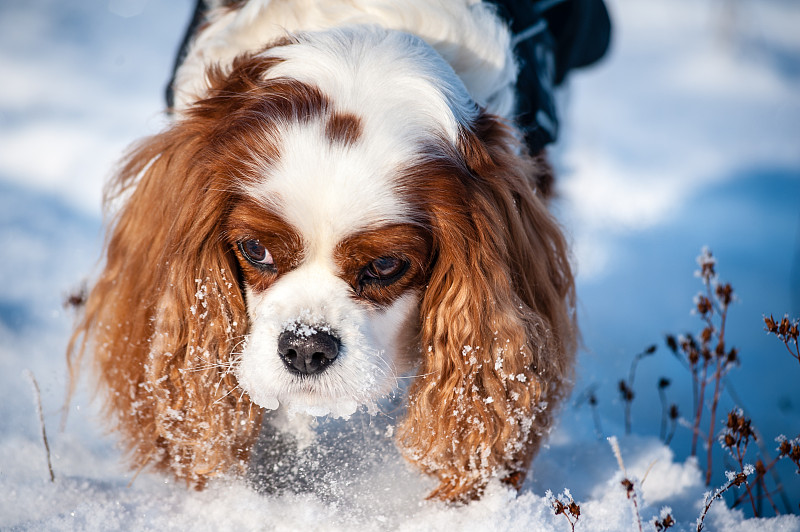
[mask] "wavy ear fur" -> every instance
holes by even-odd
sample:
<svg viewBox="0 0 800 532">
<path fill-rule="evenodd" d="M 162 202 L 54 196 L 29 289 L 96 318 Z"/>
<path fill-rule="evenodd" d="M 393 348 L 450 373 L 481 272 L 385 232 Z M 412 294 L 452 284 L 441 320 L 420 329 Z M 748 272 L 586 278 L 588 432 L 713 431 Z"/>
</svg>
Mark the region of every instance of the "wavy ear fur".
<svg viewBox="0 0 800 532">
<path fill-rule="evenodd" d="M 495 118 L 484 113 L 461 143 L 461 160 L 469 167 L 438 190 L 431 218 L 437 255 L 421 305 L 421 341 L 423 361 L 419 376 L 411 386 L 408 413 L 398 434 L 409 458 L 440 479 L 440 485 L 429 497 L 462 502 L 479 496 L 490 478 L 497 475 L 519 488 L 543 435 L 547 432 L 555 404 L 569 392 L 576 340 L 573 279 L 561 230 L 534 189 L 534 182 L 550 169 L 544 162 L 518 154 L 518 145 L 509 129 Z"/>
<path fill-rule="evenodd" d="M 100 391 L 104 394 L 106 411 L 137 469 L 152 465 L 201 488 L 208 476 L 243 466 L 260 427 L 261 409 L 253 406 L 232 375 L 236 349 L 246 333 L 247 317 L 235 259 L 224 237 L 222 224 L 235 192 L 235 168 L 220 166 L 247 159 L 235 139 L 251 130 L 247 124 L 260 123 L 274 111 L 252 96 L 254 85 L 270 62 L 256 63 L 245 56 L 226 77 L 219 72 L 210 73 L 219 95 L 200 103 L 164 132 L 140 142 L 128 155 L 108 190 L 105 204 L 123 203 L 107 238 L 104 269 L 87 298 L 86 307 L 67 349 L 71 381 L 75 381 L 83 354 L 90 351 Z M 269 154 L 270 146 L 264 146 L 263 153 Z"/>
<path fill-rule="evenodd" d="M 105 267 L 88 298 L 84 314 L 69 347 L 71 372 L 74 376 L 81 355 L 90 342 L 94 366 L 107 411 L 138 469 L 150 463 L 160 470 L 169 470 L 193 484 L 202 485 L 206 476 L 244 462 L 248 445 L 258 428 L 259 409 L 253 410 L 246 395 L 236 392 L 237 385 L 230 372 L 236 342 L 244 337 L 247 320 L 234 259 L 219 236 L 220 213 L 226 209 L 226 195 L 216 189 L 203 163 L 201 137 L 184 124 L 144 141 L 130 153 L 113 184 L 118 190 L 111 198 L 130 193 L 108 238 Z"/>
</svg>

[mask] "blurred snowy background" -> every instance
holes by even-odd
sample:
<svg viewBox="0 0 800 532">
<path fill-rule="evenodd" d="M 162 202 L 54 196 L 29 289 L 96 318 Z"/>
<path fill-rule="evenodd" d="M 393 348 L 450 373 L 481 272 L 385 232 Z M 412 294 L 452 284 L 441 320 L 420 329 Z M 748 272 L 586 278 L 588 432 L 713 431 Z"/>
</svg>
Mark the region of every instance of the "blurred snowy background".
<svg viewBox="0 0 800 532">
<path fill-rule="evenodd" d="M 543 494 L 568 488 L 583 510 L 577 530 L 631 530 L 636 524 L 608 443 L 597 438 L 585 390 L 593 390 L 604 436 L 619 435 L 629 474 L 641 480 L 655 462 L 640 490 L 642 518 L 651 522 L 665 504 L 671 507 L 681 530 L 693 530 L 705 487 L 696 462 L 687 459 L 691 433 L 680 426 L 670 448 L 659 442 L 661 407 L 656 384 L 661 376 L 672 380 L 667 396 L 690 419 L 691 383 L 688 373 L 664 346 L 665 333 L 699 332 L 701 322 L 689 312 L 701 284 L 693 275 L 701 246 L 708 245 L 717 257 L 721 279 L 732 283 L 738 296 L 730 316 L 727 342 L 740 348 L 742 366 L 730 372 L 720 418 L 735 404 L 745 409 L 774 457 L 774 437 L 800 435 L 800 368 L 777 340 L 763 333 L 763 314 L 800 316 L 800 3 L 795 0 L 610 0 L 609 6 L 615 26 L 611 53 L 601 65 L 573 75 L 563 94 L 562 139 L 552 151 L 562 196 L 555 208 L 574 241 L 583 344 L 574 400 L 563 409 L 561 424 L 535 462 L 533 474 L 518 497 L 495 485 L 482 502 L 458 509 L 420 501 L 432 483 L 404 465 L 388 439 L 376 436 L 367 418 L 360 421 L 369 435 L 349 435 L 367 464 L 338 485 L 335 478 L 309 494 L 260 495 L 238 482 L 221 482 L 198 494 L 149 474 L 134 478 L 97 419 L 85 381 L 72 404 L 65 429 L 58 431 L 66 384 L 64 350 L 73 316 L 61 306 L 66 294 L 95 271 L 102 240 L 101 185 L 127 144 L 162 127 L 163 89 L 192 7 L 189 1 L 107 0 L 5 0 L 0 3 L 0 494 L 0 528 L 25 530 L 192 529 L 345 530 L 569 530 L 563 516 L 552 516 Z M 746 521 L 741 510 L 716 503 L 706 521 L 709 530 L 800 530 L 800 481 L 790 466 L 779 470 L 793 515 Z M 639 363 L 632 413 L 633 436 L 625 436 L 617 382 L 626 376 L 633 356 L 654 343 L 659 351 Z M 31 386 L 23 370 L 31 369 L 40 382 L 56 480 L 50 485 Z M 713 486 L 725 481 L 718 451 Z"/>
</svg>

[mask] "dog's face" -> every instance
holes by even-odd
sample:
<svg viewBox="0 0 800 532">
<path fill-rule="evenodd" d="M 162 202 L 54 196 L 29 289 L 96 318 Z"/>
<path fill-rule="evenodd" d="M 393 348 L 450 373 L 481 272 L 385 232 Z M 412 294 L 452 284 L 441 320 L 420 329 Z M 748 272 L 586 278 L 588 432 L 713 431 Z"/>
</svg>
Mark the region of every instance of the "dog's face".
<svg viewBox="0 0 800 532">
<path fill-rule="evenodd" d="M 73 342 L 89 336 L 108 405 L 138 466 L 152 463 L 198 485 L 215 473 L 241 467 L 258 433 L 262 410 L 283 405 L 303 412 L 345 416 L 391 391 L 400 372 L 417 364 L 397 436 L 408 457 L 442 482 L 433 495 L 450 501 L 474 498 L 492 475 L 515 473 L 518 485 L 550 421 L 541 404 L 556 404 L 566 392 L 574 354 L 573 283 L 563 236 L 534 187 L 548 167 L 521 152 L 516 131 L 477 106 L 452 68 L 424 41 L 405 33 L 358 27 L 297 36 L 203 72 L 208 91 L 183 108 L 168 129 L 139 143 L 124 160 L 111 187 L 123 204 L 109 235 L 104 271 L 90 294 Z"/>
<path fill-rule="evenodd" d="M 278 402 L 316 414 L 349 415 L 360 404 L 368 404 L 391 389 L 398 371 L 407 369 L 417 326 L 417 309 L 430 258 L 431 238 L 429 230 L 410 216 L 410 209 L 393 185 L 392 170 L 358 163 L 369 148 L 369 138 L 356 139 L 350 147 L 331 145 L 323 124 L 313 122 L 295 132 L 297 139 L 283 137 L 288 144 L 306 141 L 323 149 L 282 150 L 281 163 L 247 192 L 252 199 L 238 204 L 229 216 L 227 234 L 241 269 L 250 328 L 237 369 L 237 380 L 257 404 L 274 409 Z M 319 120 L 336 120 L 322 115 Z"/>
<path fill-rule="evenodd" d="M 268 50 L 274 64 L 264 76 L 268 80 L 289 80 L 282 98 L 296 98 L 295 107 L 302 108 L 305 116 L 269 123 L 269 134 L 248 146 L 253 157 L 237 163 L 248 178 L 239 185 L 241 195 L 227 218 L 226 236 L 241 269 L 250 329 L 236 369 L 237 380 L 253 400 L 262 407 L 275 408 L 280 403 L 315 414 L 350 415 L 358 405 L 369 405 L 394 387 L 397 375 L 411 366 L 418 327 L 418 308 L 431 257 L 433 240 L 425 206 L 415 195 L 408 174 L 433 156 L 434 144 L 454 144 L 458 122 L 454 104 L 470 101 L 451 69 L 423 42 L 404 34 L 369 34 L 354 42 L 347 34 L 331 33 Z"/>
</svg>

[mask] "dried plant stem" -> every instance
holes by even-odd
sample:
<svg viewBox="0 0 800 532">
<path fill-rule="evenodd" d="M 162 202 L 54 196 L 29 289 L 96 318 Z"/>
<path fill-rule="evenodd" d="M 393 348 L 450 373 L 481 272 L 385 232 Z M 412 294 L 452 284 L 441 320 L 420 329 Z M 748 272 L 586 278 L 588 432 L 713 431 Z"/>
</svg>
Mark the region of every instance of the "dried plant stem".
<svg viewBox="0 0 800 532">
<path fill-rule="evenodd" d="M 717 300 L 720 307 L 717 307 L 717 312 L 720 317 L 720 325 L 717 338 L 717 348 L 715 351 L 715 360 L 716 364 L 713 376 L 714 382 L 714 393 L 711 408 L 709 426 L 709 430 L 707 436 L 707 453 L 706 486 L 710 485 L 712 476 L 712 461 L 713 441 L 716 432 L 715 428 L 717 409 L 719 402 L 722 389 L 722 380 L 730 366 L 726 357 L 725 348 L 725 336 L 729 301 L 718 297 Z M 713 328 L 713 324 L 711 320 L 711 316 L 707 316 L 707 320 L 708 326 Z M 711 296 L 709 286 L 709 299 Z M 731 351 L 735 354 L 735 349 Z"/>
<path fill-rule="evenodd" d="M 666 432 L 668 413 L 669 411 L 666 397 L 665 392 L 663 388 L 659 387 L 658 390 L 661 403 L 662 411 L 661 421 L 660 426 L 660 431 L 659 435 L 661 440 L 664 441 L 666 436 Z"/>
<path fill-rule="evenodd" d="M 716 414 L 721 392 L 722 362 L 717 357 L 717 366 L 714 374 L 715 386 L 713 399 L 711 409 L 709 425 L 709 430 L 707 435 L 708 441 L 707 449 L 706 486 L 710 485 L 712 474 L 712 462 L 713 440 L 715 433 Z"/>
<path fill-rule="evenodd" d="M 704 361 L 702 372 L 702 376 L 698 380 L 698 392 L 694 420 L 692 441 L 691 452 L 691 456 L 697 456 L 697 444 L 700 431 L 700 424 L 702 416 L 706 384 L 707 384 L 707 372 L 708 362 Z"/>
<path fill-rule="evenodd" d="M 692 412 L 698 412 L 698 404 L 700 404 L 699 397 L 699 379 L 697 367 L 696 365 L 691 365 L 692 387 L 692 396 L 693 400 L 692 405 Z M 691 455 L 694 456 L 695 455 L 696 443 L 695 439 L 693 437 L 693 442 Z M 694 434 L 696 434 L 698 430 L 694 430 Z"/>
<path fill-rule="evenodd" d="M 603 437 L 603 431 L 601 421 L 598 410 L 598 401 L 595 392 L 596 386 L 594 385 L 587 388 L 578 398 L 575 403 L 575 406 L 578 407 L 582 405 L 585 400 L 588 403 L 591 410 L 594 426 L 596 438 L 600 441 Z"/>
<path fill-rule="evenodd" d="M 729 481 L 725 486 L 719 489 L 711 496 L 707 497 L 704 507 L 697 521 L 697 525 L 696 532 L 702 532 L 704 525 L 704 520 L 711 506 L 715 500 L 722 498 L 722 495 L 732 487 L 738 485 L 739 479 L 735 478 Z"/>
<path fill-rule="evenodd" d="M 667 436 L 664 441 L 665 445 L 669 446 L 674 436 L 677 427 L 677 423 L 675 420 L 671 420 L 671 425 L 669 434 Z"/>
<path fill-rule="evenodd" d="M 749 439 L 744 439 L 742 443 L 737 443 L 735 450 L 735 457 L 738 463 L 740 471 L 744 472 L 745 467 L 744 464 L 744 458 L 746 454 Z M 750 484 L 745 482 L 745 488 L 750 500 L 754 516 L 760 516 L 757 510 L 755 501 L 756 499 L 751 490 Z"/>
<path fill-rule="evenodd" d="M 759 490 L 763 489 L 763 494 L 766 498 L 770 504 L 773 510 L 776 515 L 780 515 L 780 512 L 772 497 L 772 496 L 767 487 L 763 475 L 759 475 L 757 479 L 757 487 Z M 759 507 L 762 500 L 762 496 L 758 496 Z M 763 515 L 760 510 L 758 515 Z"/>
<path fill-rule="evenodd" d="M 591 408 L 596 435 L 599 441 L 603 438 L 603 432 L 599 414 L 596 403 L 591 405 Z"/>
<path fill-rule="evenodd" d="M 627 435 L 631 434 L 632 428 L 631 415 L 631 411 L 632 401 L 625 401 L 624 418 L 625 430 L 625 434 Z"/>
<path fill-rule="evenodd" d="M 657 345 L 651 345 L 642 352 L 637 354 L 632 361 L 629 371 L 628 381 L 620 381 L 620 391 L 622 392 L 625 405 L 625 430 L 626 434 L 630 434 L 632 429 L 631 416 L 631 409 L 634 396 L 633 392 L 636 369 L 638 364 L 641 359 L 654 353 L 657 349 Z"/>
<path fill-rule="evenodd" d="M 790 346 L 788 342 L 784 343 L 791 356 L 797 360 L 800 364 L 800 346 L 798 343 L 798 339 L 794 341 L 795 346 L 795 350 L 793 351 Z"/>
<path fill-rule="evenodd" d="M 45 425 L 42 406 L 40 389 L 37 381 L 32 371 L 26 369 L 26 373 L 32 384 L 33 388 L 37 411 L 42 434 L 50 480 L 51 482 L 55 482 L 54 472 L 52 467 L 50 451 Z"/>
<path fill-rule="evenodd" d="M 637 498 L 634 490 L 632 496 L 631 494 L 631 499 L 633 504 L 637 521 L 639 532 L 643 532 L 642 524 L 640 515 L 638 507 Z"/>
</svg>

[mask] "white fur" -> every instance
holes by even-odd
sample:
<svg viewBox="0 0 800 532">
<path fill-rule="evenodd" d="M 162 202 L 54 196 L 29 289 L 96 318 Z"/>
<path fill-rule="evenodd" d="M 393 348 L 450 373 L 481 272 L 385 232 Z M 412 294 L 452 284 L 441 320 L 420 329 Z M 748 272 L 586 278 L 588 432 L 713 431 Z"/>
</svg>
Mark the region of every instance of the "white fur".
<svg viewBox="0 0 800 532">
<path fill-rule="evenodd" d="M 379 136 L 387 141 L 382 157 L 395 160 L 407 160 L 419 144 L 430 139 L 430 133 L 442 134 L 453 143 L 457 141 L 460 125 L 470 124 L 477 114 L 477 106 L 456 73 L 433 48 L 414 35 L 370 26 L 353 26 L 317 33 L 297 34 L 300 44 L 268 50 L 264 54 L 285 60 L 268 71 L 268 78 L 288 77 L 315 86 L 332 99 L 336 110 L 354 113 L 366 121 L 367 136 Z"/>
<path fill-rule="evenodd" d="M 238 54 L 257 51 L 288 34 L 357 25 L 370 25 L 417 35 L 434 48 L 455 71 L 474 100 L 492 113 L 508 118 L 512 117 L 515 105 L 514 88 L 517 72 L 508 29 L 496 16 L 492 6 L 474 0 L 298 0 L 249 0 L 240 10 L 217 9 L 210 14 L 210 24 L 198 35 L 175 78 L 176 110 L 180 111 L 205 95 L 207 91 L 205 72 L 210 65 L 218 64 L 226 70 Z"/>
</svg>

